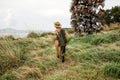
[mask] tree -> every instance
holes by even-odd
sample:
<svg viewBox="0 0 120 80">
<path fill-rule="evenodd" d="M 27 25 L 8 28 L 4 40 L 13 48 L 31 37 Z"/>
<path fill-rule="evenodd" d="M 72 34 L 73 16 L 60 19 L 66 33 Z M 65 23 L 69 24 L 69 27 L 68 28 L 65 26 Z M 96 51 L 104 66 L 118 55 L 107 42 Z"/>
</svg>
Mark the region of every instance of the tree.
<svg viewBox="0 0 120 80">
<path fill-rule="evenodd" d="M 120 6 L 116 6 L 111 9 L 107 9 L 105 12 L 105 18 L 106 24 L 110 25 L 108 24 L 113 23 L 120 23 Z"/>
<path fill-rule="evenodd" d="M 75 36 L 79 36 L 83 34 L 92 34 L 94 32 L 101 30 L 101 28 L 104 23 L 104 14 L 105 16 L 103 8 L 104 6 L 104 1 L 106 0 L 72 0 L 70 12 L 72 13 L 71 18 L 71 26 L 73 27 L 75 34 Z"/>
</svg>

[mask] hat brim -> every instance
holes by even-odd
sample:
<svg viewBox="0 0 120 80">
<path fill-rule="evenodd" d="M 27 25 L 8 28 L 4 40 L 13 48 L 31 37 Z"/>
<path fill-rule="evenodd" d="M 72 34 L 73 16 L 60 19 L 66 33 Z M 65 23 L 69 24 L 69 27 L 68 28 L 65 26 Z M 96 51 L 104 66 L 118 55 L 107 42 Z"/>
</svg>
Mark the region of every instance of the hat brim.
<svg viewBox="0 0 120 80">
<path fill-rule="evenodd" d="M 54 26 L 57 28 L 61 28 L 61 26 Z"/>
</svg>

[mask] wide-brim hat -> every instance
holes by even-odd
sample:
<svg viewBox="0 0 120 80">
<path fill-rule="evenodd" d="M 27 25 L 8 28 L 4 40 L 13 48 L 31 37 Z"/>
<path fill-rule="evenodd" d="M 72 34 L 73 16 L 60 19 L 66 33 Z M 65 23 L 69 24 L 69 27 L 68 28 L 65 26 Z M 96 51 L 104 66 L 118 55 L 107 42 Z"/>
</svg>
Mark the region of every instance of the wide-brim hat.
<svg viewBox="0 0 120 80">
<path fill-rule="evenodd" d="M 57 21 L 57 22 L 54 23 L 55 27 L 57 28 L 61 28 L 61 23 Z"/>
</svg>

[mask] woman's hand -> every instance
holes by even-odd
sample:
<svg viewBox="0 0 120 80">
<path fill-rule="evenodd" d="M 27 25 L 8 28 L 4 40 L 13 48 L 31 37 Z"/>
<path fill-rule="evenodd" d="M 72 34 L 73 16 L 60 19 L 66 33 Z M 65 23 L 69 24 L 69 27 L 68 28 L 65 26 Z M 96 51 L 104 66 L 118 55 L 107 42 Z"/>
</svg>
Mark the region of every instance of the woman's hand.
<svg viewBox="0 0 120 80">
<path fill-rule="evenodd" d="M 55 33 L 58 35 L 58 31 L 56 29 Z"/>
</svg>

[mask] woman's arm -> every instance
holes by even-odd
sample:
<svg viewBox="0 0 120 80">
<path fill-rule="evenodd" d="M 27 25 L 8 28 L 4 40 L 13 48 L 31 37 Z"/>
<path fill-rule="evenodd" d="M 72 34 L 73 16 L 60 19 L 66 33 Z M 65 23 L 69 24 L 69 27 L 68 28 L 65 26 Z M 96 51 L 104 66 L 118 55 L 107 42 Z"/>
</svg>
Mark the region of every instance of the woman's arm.
<svg viewBox="0 0 120 80">
<path fill-rule="evenodd" d="M 59 31 L 55 30 L 55 37 L 56 35 L 55 40 L 58 40 L 58 32 Z"/>
</svg>

